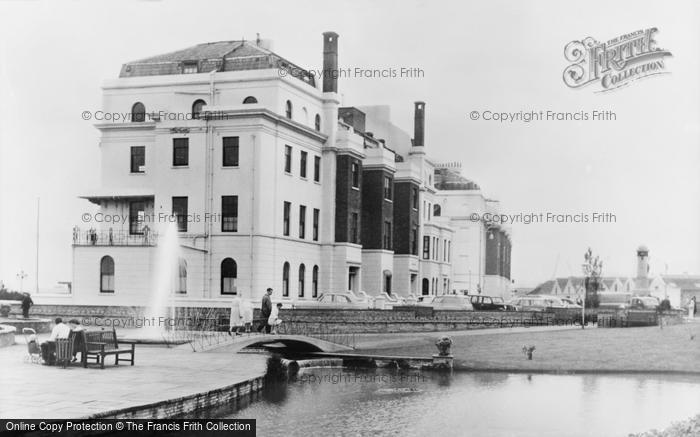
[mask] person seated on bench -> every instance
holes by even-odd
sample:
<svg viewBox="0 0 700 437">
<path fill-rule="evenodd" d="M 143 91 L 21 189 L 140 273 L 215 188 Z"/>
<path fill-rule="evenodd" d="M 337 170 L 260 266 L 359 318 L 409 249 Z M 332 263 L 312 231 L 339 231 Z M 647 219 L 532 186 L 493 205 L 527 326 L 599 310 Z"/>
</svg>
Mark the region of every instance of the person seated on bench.
<svg viewBox="0 0 700 437">
<path fill-rule="evenodd" d="M 46 364 L 51 365 L 55 364 L 55 350 L 56 348 L 55 343 L 56 339 L 67 339 L 71 333 L 70 327 L 63 322 L 62 318 L 58 317 L 55 320 L 55 325 L 48 340 L 40 344 L 43 359 Z"/>
<path fill-rule="evenodd" d="M 76 319 L 71 319 L 68 323 L 71 331 L 75 336 L 72 353 L 73 357 L 71 362 L 77 362 L 77 353 L 82 350 L 84 342 L 84 334 L 83 336 L 84 328 L 80 324 L 80 322 Z"/>
</svg>

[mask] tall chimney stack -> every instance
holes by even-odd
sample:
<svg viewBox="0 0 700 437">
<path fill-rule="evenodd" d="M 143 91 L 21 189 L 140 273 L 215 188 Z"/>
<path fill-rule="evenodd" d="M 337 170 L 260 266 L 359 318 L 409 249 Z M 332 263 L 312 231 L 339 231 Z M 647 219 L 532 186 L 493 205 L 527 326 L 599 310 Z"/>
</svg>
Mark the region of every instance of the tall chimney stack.
<svg viewBox="0 0 700 437">
<path fill-rule="evenodd" d="M 338 55 L 338 34 L 334 32 L 323 32 L 324 43 L 323 44 L 323 92 L 330 92 L 337 93 L 338 90 L 337 85 Z"/>
<path fill-rule="evenodd" d="M 424 147 L 425 116 L 425 102 L 417 101 L 415 104 L 414 127 L 414 136 L 413 147 Z"/>
</svg>

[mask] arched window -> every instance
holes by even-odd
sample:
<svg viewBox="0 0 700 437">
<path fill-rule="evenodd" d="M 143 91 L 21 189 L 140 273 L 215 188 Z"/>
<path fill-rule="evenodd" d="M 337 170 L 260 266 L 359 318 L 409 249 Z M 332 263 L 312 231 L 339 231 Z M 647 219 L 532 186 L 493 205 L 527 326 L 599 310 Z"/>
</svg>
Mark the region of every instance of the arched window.
<svg viewBox="0 0 700 437">
<path fill-rule="evenodd" d="M 105 256 L 101 259 L 100 266 L 100 293 L 114 293 L 115 289 L 114 287 L 115 271 L 114 259 L 110 256 Z"/>
<path fill-rule="evenodd" d="M 141 102 L 137 102 L 132 106 L 131 115 L 132 122 L 144 122 L 145 120 L 145 107 Z"/>
<path fill-rule="evenodd" d="M 243 100 L 243 104 L 254 104 L 258 103 L 257 99 L 253 96 L 248 96 Z"/>
<path fill-rule="evenodd" d="M 433 207 L 433 216 L 441 216 L 441 206 L 437 204 L 434 204 Z"/>
<path fill-rule="evenodd" d="M 176 291 L 178 293 L 184 294 L 187 293 L 187 264 L 184 258 L 178 258 L 178 287 Z"/>
<path fill-rule="evenodd" d="M 428 278 L 423 278 L 422 281 L 422 289 L 421 291 L 422 295 L 429 295 L 430 293 L 430 282 Z"/>
<path fill-rule="evenodd" d="M 237 265 L 235 261 L 231 258 L 225 258 L 221 263 L 221 294 L 237 294 L 236 282 L 237 274 Z"/>
<path fill-rule="evenodd" d="M 291 101 L 287 100 L 286 103 L 286 116 L 288 119 L 292 119 L 293 106 L 292 105 Z"/>
<path fill-rule="evenodd" d="M 384 278 L 384 292 L 389 295 L 391 295 L 392 291 L 392 272 L 388 270 L 384 270 L 383 274 Z"/>
<path fill-rule="evenodd" d="M 192 105 L 192 118 L 195 119 L 199 119 L 202 109 L 203 106 L 206 106 L 206 102 L 201 99 L 197 99 Z"/>
<path fill-rule="evenodd" d="M 283 297 L 288 297 L 289 295 L 289 282 L 290 266 L 288 262 L 285 262 L 283 268 L 283 276 L 282 293 Z"/>
<path fill-rule="evenodd" d="M 299 267 L 299 274 L 298 281 L 299 285 L 298 294 L 299 297 L 304 297 L 305 291 L 305 266 L 306 265 L 302 264 Z"/>
<path fill-rule="evenodd" d="M 320 132 L 321 130 L 321 118 L 319 114 L 316 114 L 315 117 L 315 130 Z"/>
<path fill-rule="evenodd" d="M 319 270 L 318 266 L 314 266 L 312 272 L 312 297 L 314 298 L 318 297 L 318 278 Z"/>
<path fill-rule="evenodd" d="M 302 116 L 303 120 L 302 120 L 304 124 L 308 124 L 308 111 L 304 106 L 302 109 Z"/>
</svg>

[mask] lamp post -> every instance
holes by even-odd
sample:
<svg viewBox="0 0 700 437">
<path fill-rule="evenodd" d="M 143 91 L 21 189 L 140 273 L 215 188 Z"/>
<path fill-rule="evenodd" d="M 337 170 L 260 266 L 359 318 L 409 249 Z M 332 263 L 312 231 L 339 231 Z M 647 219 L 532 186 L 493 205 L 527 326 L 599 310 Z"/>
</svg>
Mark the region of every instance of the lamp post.
<svg viewBox="0 0 700 437">
<path fill-rule="evenodd" d="M 28 274 L 23 271 L 25 270 L 21 270 L 16 276 L 20 281 L 20 292 L 23 292 L 23 282 L 24 278 L 28 277 Z"/>
</svg>

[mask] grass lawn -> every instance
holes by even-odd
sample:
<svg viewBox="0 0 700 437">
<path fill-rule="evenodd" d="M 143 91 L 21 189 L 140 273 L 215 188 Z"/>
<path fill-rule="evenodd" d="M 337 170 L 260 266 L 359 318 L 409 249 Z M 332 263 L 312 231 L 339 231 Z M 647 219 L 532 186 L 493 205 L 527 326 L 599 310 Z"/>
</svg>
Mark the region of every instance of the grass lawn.
<svg viewBox="0 0 700 437">
<path fill-rule="evenodd" d="M 558 331 L 499 333 L 480 335 L 471 335 L 460 333 L 435 333 L 434 337 L 417 336 L 410 341 L 401 340 L 401 344 L 396 346 L 358 349 L 357 353 L 404 356 L 430 356 L 436 353 L 435 339 L 442 335 L 448 335 L 453 340 L 452 353 L 455 358 L 455 368 L 467 370 L 541 371 L 564 372 L 700 372 L 700 323 L 686 323 L 676 326 L 633 328 L 593 328 Z M 531 361 L 527 360 L 522 350 L 524 345 L 534 345 L 536 349 Z"/>
</svg>

